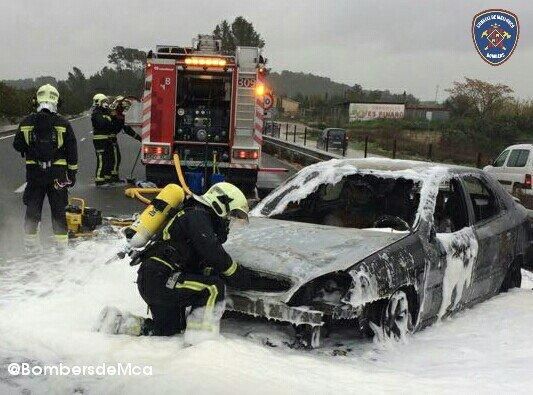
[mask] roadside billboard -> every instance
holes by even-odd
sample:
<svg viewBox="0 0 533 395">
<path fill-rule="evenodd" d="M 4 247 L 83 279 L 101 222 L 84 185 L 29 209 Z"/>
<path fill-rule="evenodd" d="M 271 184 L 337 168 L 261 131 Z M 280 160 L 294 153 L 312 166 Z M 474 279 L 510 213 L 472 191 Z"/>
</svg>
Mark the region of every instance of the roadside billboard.
<svg viewBox="0 0 533 395">
<path fill-rule="evenodd" d="M 393 104 L 371 103 L 350 103 L 349 108 L 349 120 L 350 122 L 358 120 L 364 121 L 376 119 L 390 118 L 395 119 L 403 118 L 405 111 L 405 104 Z"/>
</svg>

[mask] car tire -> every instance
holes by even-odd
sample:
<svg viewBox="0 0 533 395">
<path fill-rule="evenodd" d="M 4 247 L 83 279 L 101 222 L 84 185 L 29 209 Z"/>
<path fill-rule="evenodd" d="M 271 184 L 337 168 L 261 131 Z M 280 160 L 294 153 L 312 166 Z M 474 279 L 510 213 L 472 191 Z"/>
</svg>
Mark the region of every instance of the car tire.
<svg viewBox="0 0 533 395">
<path fill-rule="evenodd" d="M 500 288 L 500 292 L 506 292 L 510 289 L 515 288 L 520 288 L 522 279 L 521 270 L 521 264 L 520 266 L 521 258 L 516 258 L 511 264 L 507 270 L 507 272 Z"/>
<path fill-rule="evenodd" d="M 413 332 L 413 316 L 407 293 L 401 289 L 394 292 L 383 306 L 381 314 L 381 329 L 385 338 L 392 338 L 396 340 L 401 340 L 407 335 Z"/>
</svg>

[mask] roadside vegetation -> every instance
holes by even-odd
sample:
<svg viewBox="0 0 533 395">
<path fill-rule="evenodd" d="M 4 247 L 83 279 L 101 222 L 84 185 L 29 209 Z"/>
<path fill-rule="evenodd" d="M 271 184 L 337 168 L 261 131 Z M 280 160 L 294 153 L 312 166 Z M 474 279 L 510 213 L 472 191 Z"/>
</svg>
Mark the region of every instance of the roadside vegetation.
<svg viewBox="0 0 533 395">
<path fill-rule="evenodd" d="M 347 128 L 352 148 L 362 149 L 367 140 L 369 152 L 383 155 L 392 156 L 395 147 L 396 157 L 427 159 L 444 162 L 475 165 L 484 165 L 490 163 L 495 156 L 507 146 L 518 142 L 533 141 L 533 102 L 521 100 L 513 96 L 512 88 L 503 84 L 495 84 L 465 77 L 463 81 L 455 81 L 447 91 L 449 97 L 444 103 L 444 107 L 450 110 L 450 118 L 446 120 L 406 119 L 382 119 L 367 121 L 357 121 L 349 123 L 346 104 L 353 101 L 344 101 L 345 107 L 341 110 L 336 110 L 340 105 L 340 97 L 324 98 L 324 107 L 319 111 L 313 111 L 312 105 L 307 106 L 308 101 L 301 101 L 301 116 L 292 119 L 318 129 L 334 126 Z M 407 103 L 417 103 L 416 99 L 403 94 L 403 98 L 386 102 Z"/>
</svg>

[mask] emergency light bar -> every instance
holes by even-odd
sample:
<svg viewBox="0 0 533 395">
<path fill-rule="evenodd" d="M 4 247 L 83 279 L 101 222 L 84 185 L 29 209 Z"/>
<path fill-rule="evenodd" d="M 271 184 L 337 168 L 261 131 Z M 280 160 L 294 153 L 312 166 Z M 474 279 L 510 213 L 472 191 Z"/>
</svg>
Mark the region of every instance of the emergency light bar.
<svg viewBox="0 0 533 395">
<path fill-rule="evenodd" d="M 142 148 L 144 159 L 152 159 L 171 160 L 171 150 L 169 144 L 145 144 Z"/>
<path fill-rule="evenodd" d="M 184 60 L 186 65 L 197 66 L 206 66 L 223 67 L 227 65 L 227 61 L 225 59 L 219 58 L 196 57 L 189 57 Z"/>
<path fill-rule="evenodd" d="M 259 157 L 259 152 L 258 150 L 250 149 L 234 149 L 233 152 L 233 158 L 236 159 L 240 159 L 257 160 Z"/>
</svg>

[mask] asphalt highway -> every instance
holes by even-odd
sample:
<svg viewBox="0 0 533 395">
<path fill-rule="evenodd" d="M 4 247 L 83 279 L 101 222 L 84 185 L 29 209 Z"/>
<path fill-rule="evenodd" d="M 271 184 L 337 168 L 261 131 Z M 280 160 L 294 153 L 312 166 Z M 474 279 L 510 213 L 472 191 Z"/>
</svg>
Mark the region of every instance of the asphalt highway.
<svg viewBox="0 0 533 395">
<path fill-rule="evenodd" d="M 12 148 L 13 134 L 0 134 L 0 172 L 2 181 L 0 191 L 0 256 L 18 252 L 22 248 L 23 222 L 25 208 L 22 202 L 22 193 L 25 187 L 25 170 L 24 159 Z M 84 198 L 89 206 L 101 210 L 104 215 L 128 215 L 143 210 L 144 204 L 124 196 L 124 186 L 99 188 L 95 187 L 93 180 L 96 163 L 96 159 L 92 142 L 92 130 L 89 116 L 85 116 L 70 120 L 76 135 L 78 144 L 79 170 L 75 187 L 70 189 L 70 196 Z M 260 172 L 258 179 L 258 188 L 273 188 L 296 170 L 286 163 L 265 154 L 262 159 L 261 168 L 288 168 L 288 172 Z M 129 177 L 140 148 L 140 143 L 126 135 L 121 133 L 119 139 L 122 155 L 122 162 L 120 172 L 121 178 Z M 44 238 L 51 234 L 50 215 L 49 205 L 45 202 L 43 212 L 42 233 Z M 133 172 L 133 178 L 144 180 L 144 167 L 139 161 Z"/>
</svg>

